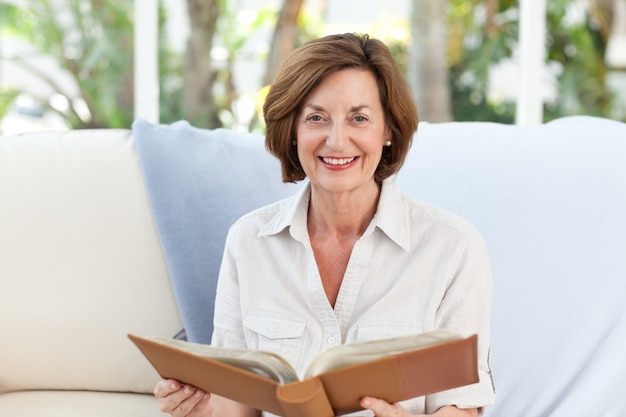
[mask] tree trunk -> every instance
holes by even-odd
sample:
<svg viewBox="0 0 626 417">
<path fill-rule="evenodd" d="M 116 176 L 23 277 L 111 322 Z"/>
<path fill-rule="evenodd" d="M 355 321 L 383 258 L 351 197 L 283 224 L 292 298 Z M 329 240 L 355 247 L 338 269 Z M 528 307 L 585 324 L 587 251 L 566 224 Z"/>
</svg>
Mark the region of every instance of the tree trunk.
<svg viewBox="0 0 626 417">
<path fill-rule="evenodd" d="M 413 0 L 413 10 L 411 22 L 412 43 L 410 51 L 408 80 L 413 90 L 419 110 L 421 120 L 432 122 L 443 122 L 450 121 L 452 117 L 447 60 L 447 29 L 445 9 L 447 4 L 446 0 Z"/>
<path fill-rule="evenodd" d="M 285 58 L 295 47 L 298 30 L 297 20 L 303 4 L 305 0 L 284 0 L 282 9 L 278 18 L 274 32 L 265 76 L 263 81 L 263 85 L 271 84 L 274 80 Z"/>
<path fill-rule="evenodd" d="M 613 21 L 617 16 L 615 14 L 615 8 L 621 0 L 587 0 L 587 8 L 589 13 L 594 19 L 598 26 L 598 28 L 605 42 L 608 42 L 611 32 Z"/>
<path fill-rule="evenodd" d="M 485 32 L 488 37 L 494 35 L 497 29 L 497 25 L 495 21 L 495 17 L 498 13 L 498 0 L 486 0 L 486 7 L 487 15 Z"/>
<path fill-rule="evenodd" d="M 190 23 L 190 34 L 187 44 L 184 71 L 184 80 L 182 106 L 185 117 L 189 122 L 199 127 L 210 128 L 222 127 L 218 114 L 218 108 L 214 102 L 213 86 L 215 81 L 216 73 L 212 67 L 210 55 L 220 10 L 218 0 L 187 0 Z"/>
</svg>

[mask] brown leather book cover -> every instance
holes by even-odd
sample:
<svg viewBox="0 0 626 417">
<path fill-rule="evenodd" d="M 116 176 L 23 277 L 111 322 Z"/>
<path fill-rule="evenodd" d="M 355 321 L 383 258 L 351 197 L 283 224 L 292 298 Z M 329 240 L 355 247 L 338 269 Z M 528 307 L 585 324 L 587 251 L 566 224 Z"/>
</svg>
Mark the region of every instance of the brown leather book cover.
<svg viewBox="0 0 626 417">
<path fill-rule="evenodd" d="M 249 371 L 180 349 L 152 338 L 143 338 L 129 333 L 129 338 L 133 341 L 163 378 L 172 378 L 198 387 L 206 391 L 244 403 L 252 407 L 286 417 L 330 417 L 360 410 L 359 399 L 366 395 L 383 399 L 391 403 L 478 382 L 477 349 L 477 336 L 462 338 L 407 352 L 393 354 L 380 358 L 331 370 L 305 380 L 283 384 Z"/>
<path fill-rule="evenodd" d="M 248 405 L 252 407 L 279 415 L 285 415 L 276 395 L 276 390 L 279 384 L 275 381 L 251 372 L 205 357 L 199 356 L 152 339 L 129 334 L 128 336 L 137 346 L 162 378 L 169 379 L 175 379 L 202 389 L 207 392 L 213 393 Z"/>
<path fill-rule="evenodd" d="M 328 399 L 337 415 L 360 410 L 359 400 L 365 395 L 383 399 L 388 402 L 392 403 L 478 382 L 477 343 L 477 335 L 453 341 L 419 350 L 394 355 L 368 362 L 326 372 L 318 376 L 324 386 Z"/>
</svg>

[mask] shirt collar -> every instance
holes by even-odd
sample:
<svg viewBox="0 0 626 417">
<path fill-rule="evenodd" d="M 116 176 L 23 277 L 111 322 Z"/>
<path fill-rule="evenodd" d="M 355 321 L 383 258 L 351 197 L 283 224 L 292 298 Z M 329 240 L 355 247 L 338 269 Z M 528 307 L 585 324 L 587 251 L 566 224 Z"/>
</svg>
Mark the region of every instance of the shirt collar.
<svg viewBox="0 0 626 417">
<path fill-rule="evenodd" d="M 395 177 L 391 177 L 383 181 L 380 197 L 376 213 L 372 222 L 380 230 L 390 239 L 407 252 L 410 247 L 410 209 L 406 197 L 395 182 Z"/>
<path fill-rule="evenodd" d="M 306 227 L 307 221 L 307 214 L 310 196 L 310 183 L 307 183 L 301 190 L 283 201 L 281 209 L 277 211 L 271 220 L 260 230 L 259 235 L 273 235 L 281 232 L 288 227 L 292 236 L 298 240 L 303 240 L 307 233 Z"/>
<path fill-rule="evenodd" d="M 380 197 L 376 213 L 364 235 L 370 234 L 377 228 L 404 250 L 408 251 L 410 245 L 409 222 L 409 209 L 406 198 L 397 185 L 393 177 L 383 181 Z M 310 196 L 310 183 L 307 183 L 299 192 L 283 201 L 283 208 L 277 211 L 273 218 L 260 231 L 259 235 L 269 235 L 278 234 L 288 227 L 293 238 L 300 241 L 308 241 L 307 222 L 307 215 Z"/>
</svg>

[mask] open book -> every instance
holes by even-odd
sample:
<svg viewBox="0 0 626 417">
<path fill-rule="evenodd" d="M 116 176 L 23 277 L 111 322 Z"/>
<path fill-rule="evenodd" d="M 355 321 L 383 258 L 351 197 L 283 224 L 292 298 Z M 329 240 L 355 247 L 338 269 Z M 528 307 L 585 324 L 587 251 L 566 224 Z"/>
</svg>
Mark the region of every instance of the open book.
<svg viewBox="0 0 626 417">
<path fill-rule="evenodd" d="M 383 399 L 391 403 L 478 382 L 477 349 L 477 335 L 466 338 L 444 331 L 434 331 L 409 336 L 343 345 L 331 348 L 319 354 L 308 366 L 303 378 L 299 379 L 292 367 L 281 357 L 272 353 L 252 350 L 221 348 L 164 338 L 128 335 L 154 367 L 161 377 L 176 379 L 207 391 L 248 405 L 252 407 L 286 417 L 329 417 L 360 410 L 359 399 L 365 395 Z"/>
</svg>

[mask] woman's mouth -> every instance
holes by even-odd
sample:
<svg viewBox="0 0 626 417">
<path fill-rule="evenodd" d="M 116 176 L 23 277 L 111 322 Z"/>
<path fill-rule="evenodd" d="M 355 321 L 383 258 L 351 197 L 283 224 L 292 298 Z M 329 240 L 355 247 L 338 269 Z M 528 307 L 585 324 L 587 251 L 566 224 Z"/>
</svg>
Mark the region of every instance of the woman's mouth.
<svg viewBox="0 0 626 417">
<path fill-rule="evenodd" d="M 358 157 L 338 158 L 324 157 L 320 157 L 321 160 L 325 163 L 329 165 L 335 165 L 335 166 L 348 164 L 356 160 L 357 158 Z"/>
</svg>

